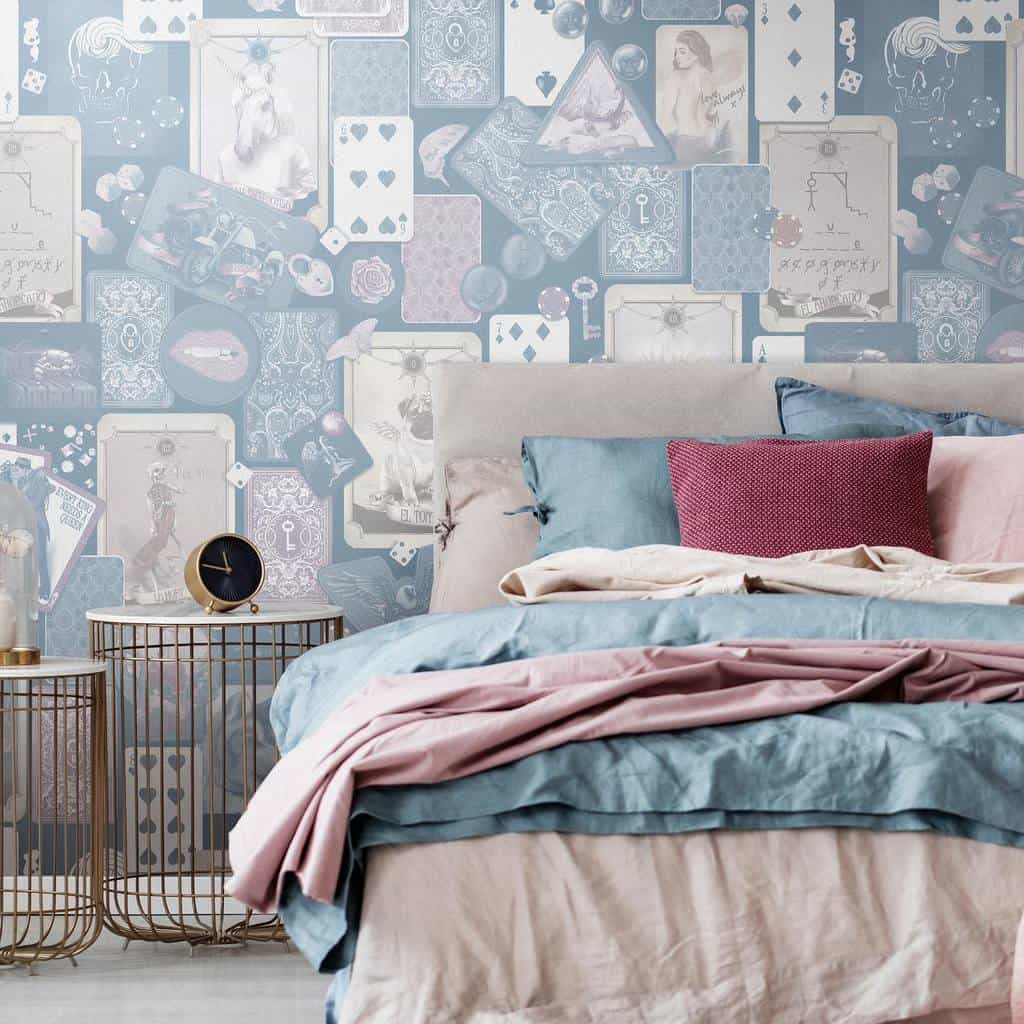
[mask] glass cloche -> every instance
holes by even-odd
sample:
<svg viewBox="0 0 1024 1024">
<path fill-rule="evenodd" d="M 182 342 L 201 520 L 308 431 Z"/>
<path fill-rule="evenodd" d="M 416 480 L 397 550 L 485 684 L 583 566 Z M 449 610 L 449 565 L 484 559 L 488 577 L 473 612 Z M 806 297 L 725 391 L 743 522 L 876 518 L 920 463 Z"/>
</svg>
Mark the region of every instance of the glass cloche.
<svg viewBox="0 0 1024 1024">
<path fill-rule="evenodd" d="M 37 663 L 39 659 L 38 640 L 39 599 L 38 535 L 35 512 L 23 493 L 11 482 L 0 481 L 0 665 L 21 665 Z"/>
</svg>

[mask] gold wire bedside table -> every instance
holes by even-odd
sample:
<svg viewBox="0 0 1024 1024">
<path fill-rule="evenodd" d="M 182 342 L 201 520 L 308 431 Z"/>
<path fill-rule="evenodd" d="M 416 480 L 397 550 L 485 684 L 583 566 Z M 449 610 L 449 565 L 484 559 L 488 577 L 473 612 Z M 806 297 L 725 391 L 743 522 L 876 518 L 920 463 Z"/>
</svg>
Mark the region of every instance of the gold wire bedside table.
<svg viewBox="0 0 1024 1024">
<path fill-rule="evenodd" d="M 27 966 L 32 974 L 36 963 L 62 958 L 74 958 L 96 941 L 102 926 L 101 885 L 105 843 L 105 798 L 104 664 L 81 659 L 43 658 L 38 665 L 0 668 L 0 967 Z"/>
<path fill-rule="evenodd" d="M 190 603 L 167 606 L 134 606 L 90 611 L 92 654 L 108 666 L 107 721 L 107 786 L 111 840 L 103 886 L 104 924 L 122 938 L 212 946 L 244 945 L 248 941 L 286 941 L 286 934 L 277 917 L 257 915 L 224 894 L 224 882 L 229 875 L 228 834 L 256 788 L 278 759 L 269 717 L 270 699 L 283 670 L 304 652 L 342 637 L 342 609 L 320 604 L 264 604 L 257 613 L 243 610 L 214 615 Z"/>
</svg>

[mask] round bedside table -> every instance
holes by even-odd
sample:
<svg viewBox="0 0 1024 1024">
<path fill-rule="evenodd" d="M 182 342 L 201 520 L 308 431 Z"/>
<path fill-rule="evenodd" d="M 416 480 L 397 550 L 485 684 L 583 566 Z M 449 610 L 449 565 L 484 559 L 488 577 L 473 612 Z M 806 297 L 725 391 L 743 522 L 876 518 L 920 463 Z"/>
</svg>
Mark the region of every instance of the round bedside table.
<svg viewBox="0 0 1024 1024">
<path fill-rule="evenodd" d="M 173 605 L 137 605 L 89 611 L 92 654 L 108 666 L 107 790 L 110 797 L 111 848 L 103 886 L 104 924 L 123 938 L 217 946 L 287 939 L 277 918 L 257 915 L 224 894 L 223 883 L 229 875 L 228 835 L 254 791 L 278 759 L 269 717 L 270 699 L 283 670 L 301 654 L 342 636 L 342 609 L 325 604 L 263 604 L 258 612 L 209 613 L 190 601 Z"/>
<path fill-rule="evenodd" d="M 44 657 L 38 665 L 0 668 L 0 967 L 27 965 L 31 973 L 36 962 L 75 957 L 95 941 L 102 926 L 101 888 L 105 849 L 104 663 L 90 660 Z"/>
</svg>

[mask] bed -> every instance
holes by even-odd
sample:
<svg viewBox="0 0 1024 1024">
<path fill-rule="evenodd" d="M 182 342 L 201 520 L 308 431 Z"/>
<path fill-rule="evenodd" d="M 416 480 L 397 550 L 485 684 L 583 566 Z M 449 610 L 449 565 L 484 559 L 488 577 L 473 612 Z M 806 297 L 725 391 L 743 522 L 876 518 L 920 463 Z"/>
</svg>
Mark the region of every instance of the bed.
<svg viewBox="0 0 1024 1024">
<path fill-rule="evenodd" d="M 329 1024 L 664 1022 L 1010 1024 L 1015 941 L 1024 906 L 1024 613 L 1020 604 L 930 603 L 868 596 L 729 594 L 650 601 L 524 603 L 408 619 L 359 634 L 303 658 L 281 681 L 272 716 L 283 758 L 232 836 L 233 891 L 255 907 L 280 909 L 291 935 L 317 968 L 335 975 L 326 1011 Z M 451 516 L 450 468 L 458 459 L 517 459 L 524 435 L 635 437 L 779 434 L 773 378 L 788 372 L 821 385 L 934 410 L 967 409 L 1024 424 L 1024 366 L 702 366 L 441 366 L 433 377 L 435 514 L 441 523 Z M 719 674 L 743 670 L 772 711 L 751 716 L 726 706 Z M 489 572 L 521 562 L 522 537 L 479 558 Z M 824 693 L 794 682 L 834 658 L 845 659 Z M 702 680 L 681 703 L 664 704 L 666 679 Z M 451 548 L 437 544 L 435 575 L 444 576 Z M 910 703 L 892 703 L 894 679 Z"/>
</svg>

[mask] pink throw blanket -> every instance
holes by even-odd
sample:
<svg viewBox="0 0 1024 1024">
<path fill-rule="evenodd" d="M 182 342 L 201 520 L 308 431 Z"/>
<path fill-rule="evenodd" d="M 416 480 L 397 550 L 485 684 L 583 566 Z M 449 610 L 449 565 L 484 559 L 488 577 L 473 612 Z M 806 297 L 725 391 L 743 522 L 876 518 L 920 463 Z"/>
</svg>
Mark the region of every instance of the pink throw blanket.
<svg viewBox="0 0 1024 1024">
<path fill-rule="evenodd" d="M 1022 917 L 1021 924 L 1017 939 L 1016 955 L 1011 994 L 1011 1012 L 1012 1024 L 1024 1024 L 1024 917 Z"/>
<path fill-rule="evenodd" d="M 253 908 L 268 913 L 277 907 L 285 872 L 294 872 L 308 898 L 332 901 L 343 858 L 349 811 L 356 787 L 438 782 L 482 771 L 564 743 L 630 733 L 658 732 L 798 713 L 844 701 L 867 699 L 919 701 L 1024 699 L 1024 644 L 910 641 L 888 643 L 759 641 L 753 643 L 604 650 L 548 656 L 482 667 L 378 678 L 347 700 L 315 732 L 281 760 L 261 786 L 229 838 L 233 875 L 227 891 Z"/>
</svg>

